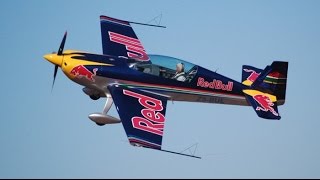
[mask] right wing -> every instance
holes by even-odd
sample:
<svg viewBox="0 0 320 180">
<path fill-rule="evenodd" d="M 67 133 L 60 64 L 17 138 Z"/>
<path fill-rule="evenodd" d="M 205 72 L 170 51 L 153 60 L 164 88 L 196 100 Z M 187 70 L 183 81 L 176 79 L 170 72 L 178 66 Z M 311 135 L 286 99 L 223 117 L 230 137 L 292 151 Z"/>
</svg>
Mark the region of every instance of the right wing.
<svg viewBox="0 0 320 180">
<path fill-rule="evenodd" d="M 165 119 L 166 107 L 168 98 L 164 96 L 154 94 L 136 89 L 119 86 L 109 86 L 108 88 L 112 96 L 115 105 L 127 135 L 129 141 L 131 145 L 136 146 L 147 148 L 154 149 L 162 151 L 196 158 L 201 158 L 196 156 L 170 151 L 162 149 L 162 140 L 163 136 Z"/>
<path fill-rule="evenodd" d="M 113 99 L 123 125 L 129 140 L 130 144 L 134 146 L 140 146 L 159 150 L 161 149 L 166 110 L 167 98 L 160 96 L 140 91 L 140 90 L 124 88 L 120 86 L 116 87 L 112 86 L 109 89 Z"/>
<path fill-rule="evenodd" d="M 118 56 L 122 56 L 130 58 L 134 58 L 141 61 L 148 61 L 149 57 L 146 52 L 143 46 L 137 37 L 131 26 L 129 22 L 105 16 L 100 16 L 101 30 L 102 42 L 103 50 L 103 54 L 107 55 Z"/>
</svg>

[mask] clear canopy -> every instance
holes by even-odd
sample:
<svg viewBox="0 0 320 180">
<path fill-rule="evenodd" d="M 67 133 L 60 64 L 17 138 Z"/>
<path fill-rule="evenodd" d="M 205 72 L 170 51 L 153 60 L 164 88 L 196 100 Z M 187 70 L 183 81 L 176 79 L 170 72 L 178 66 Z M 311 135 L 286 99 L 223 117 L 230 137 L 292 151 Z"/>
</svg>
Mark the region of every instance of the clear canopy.
<svg viewBox="0 0 320 180">
<path fill-rule="evenodd" d="M 150 59 L 150 61 L 146 62 L 137 61 L 129 64 L 129 67 L 142 72 L 165 78 L 174 79 L 185 82 L 190 82 L 196 73 L 197 72 L 197 68 L 198 67 L 193 64 L 183 60 L 167 56 L 157 55 L 149 55 Z"/>
</svg>

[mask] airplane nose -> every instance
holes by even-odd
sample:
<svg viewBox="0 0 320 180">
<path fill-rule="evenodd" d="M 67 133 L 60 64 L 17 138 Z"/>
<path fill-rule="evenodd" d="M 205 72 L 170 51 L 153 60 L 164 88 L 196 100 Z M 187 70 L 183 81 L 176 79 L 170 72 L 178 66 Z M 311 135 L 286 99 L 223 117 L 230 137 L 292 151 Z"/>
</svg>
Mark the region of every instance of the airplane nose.
<svg viewBox="0 0 320 180">
<path fill-rule="evenodd" d="M 62 63 L 63 56 L 62 55 L 52 54 L 47 54 L 43 56 L 44 58 L 45 59 L 52 63 L 52 64 L 57 65 L 61 67 Z"/>
</svg>

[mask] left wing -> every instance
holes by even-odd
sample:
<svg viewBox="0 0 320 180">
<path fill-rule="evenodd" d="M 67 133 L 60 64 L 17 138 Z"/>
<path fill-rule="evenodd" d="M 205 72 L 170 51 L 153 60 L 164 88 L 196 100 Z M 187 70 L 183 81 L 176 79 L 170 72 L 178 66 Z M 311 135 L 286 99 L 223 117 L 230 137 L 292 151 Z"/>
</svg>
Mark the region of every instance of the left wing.
<svg viewBox="0 0 320 180">
<path fill-rule="evenodd" d="M 122 56 L 136 59 L 142 61 L 148 61 L 149 57 L 146 52 L 142 44 L 131 27 L 130 22 L 113 18 L 106 16 L 100 16 L 101 30 L 102 43 L 103 49 L 103 54 L 115 56 Z"/>
<path fill-rule="evenodd" d="M 119 86 L 109 86 L 108 88 L 111 94 L 128 138 L 131 145 L 136 146 L 154 149 L 171 153 L 193 157 L 200 158 L 192 155 L 191 155 L 174 152 L 162 149 L 162 142 L 165 119 L 166 107 L 168 98 L 164 96 L 154 94 L 136 89 Z"/>
</svg>

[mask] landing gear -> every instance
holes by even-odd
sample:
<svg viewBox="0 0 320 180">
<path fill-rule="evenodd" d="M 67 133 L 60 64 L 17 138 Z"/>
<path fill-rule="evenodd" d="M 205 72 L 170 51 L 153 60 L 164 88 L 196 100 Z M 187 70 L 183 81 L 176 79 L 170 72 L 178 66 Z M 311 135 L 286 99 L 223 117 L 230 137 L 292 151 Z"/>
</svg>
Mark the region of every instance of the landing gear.
<svg viewBox="0 0 320 180">
<path fill-rule="evenodd" d="M 90 98 L 93 100 L 97 100 L 101 97 L 98 95 L 90 95 Z"/>
<path fill-rule="evenodd" d="M 91 89 L 87 87 L 86 87 L 82 89 L 84 93 L 88 95 L 92 100 L 97 100 L 101 97 L 99 91 Z"/>
<path fill-rule="evenodd" d="M 121 121 L 121 120 L 108 115 L 107 114 L 111 107 L 113 103 L 113 102 L 112 98 L 110 94 L 106 94 L 107 99 L 102 113 L 94 113 L 89 115 L 89 119 L 90 119 L 94 122 L 99 126 L 102 126 L 106 124 L 111 124 L 120 123 Z"/>
<path fill-rule="evenodd" d="M 95 123 L 99 126 L 104 126 L 106 124 L 99 123 Z"/>
</svg>

